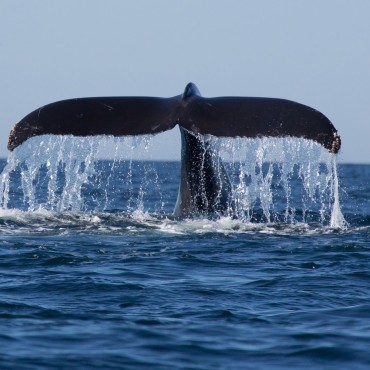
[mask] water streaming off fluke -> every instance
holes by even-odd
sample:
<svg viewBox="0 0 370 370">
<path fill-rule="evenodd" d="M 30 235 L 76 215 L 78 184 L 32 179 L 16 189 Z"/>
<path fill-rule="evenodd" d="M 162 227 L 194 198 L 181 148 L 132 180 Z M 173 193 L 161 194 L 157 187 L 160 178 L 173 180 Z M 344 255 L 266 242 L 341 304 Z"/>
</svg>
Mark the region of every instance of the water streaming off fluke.
<svg viewBox="0 0 370 370">
<path fill-rule="evenodd" d="M 144 153 L 146 158 L 150 152 L 151 136 L 113 138 L 108 136 L 94 137 L 50 136 L 46 135 L 32 138 L 9 154 L 8 162 L 1 175 L 0 202 L 3 209 L 16 208 L 28 211 L 43 209 L 55 211 L 92 212 L 148 212 L 153 215 L 170 216 L 176 201 L 176 188 L 171 192 L 167 188 L 171 182 L 175 185 L 180 176 L 178 163 L 140 160 L 140 153 Z M 341 213 L 338 192 L 338 181 L 335 156 L 313 141 L 294 138 L 260 138 L 256 139 L 234 138 L 217 138 L 205 135 L 205 140 L 218 150 L 230 177 L 235 208 L 233 216 L 246 222 L 263 223 L 311 223 L 338 228 L 344 227 L 346 223 Z M 109 160 L 100 159 L 109 155 Z"/>
</svg>

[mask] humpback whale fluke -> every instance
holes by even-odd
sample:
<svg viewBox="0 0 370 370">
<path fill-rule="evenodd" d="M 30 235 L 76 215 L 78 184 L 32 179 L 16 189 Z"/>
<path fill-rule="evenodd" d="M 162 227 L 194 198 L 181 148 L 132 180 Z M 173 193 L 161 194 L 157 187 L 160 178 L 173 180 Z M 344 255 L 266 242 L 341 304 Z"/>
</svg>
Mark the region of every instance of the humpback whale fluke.
<svg viewBox="0 0 370 370">
<path fill-rule="evenodd" d="M 207 215 L 225 216 L 234 214 L 234 206 L 232 198 L 232 187 L 225 169 L 216 149 L 202 135 L 206 134 L 223 137 L 283 137 L 290 136 L 306 138 L 317 142 L 333 153 L 338 153 L 341 144 L 340 137 L 330 120 L 317 110 L 295 102 L 281 99 L 248 97 L 227 97 L 203 98 L 195 84 L 189 83 L 182 94 L 171 98 L 145 97 L 103 97 L 71 99 L 48 104 L 30 113 L 14 126 L 9 136 L 8 149 L 12 151 L 28 139 L 34 136 L 47 134 L 85 136 L 104 135 L 123 136 L 153 134 L 172 129 L 176 124 L 180 127 L 182 147 L 181 152 L 181 181 L 174 214 L 178 218 Z"/>
<path fill-rule="evenodd" d="M 331 152 L 337 153 L 340 148 L 341 142 L 337 131 L 328 118 L 318 111 L 309 107 L 289 100 L 270 98 L 246 97 L 227 97 L 205 98 L 201 96 L 195 84 L 189 83 L 186 87 L 183 94 L 170 98 L 144 97 L 99 97 L 71 99 L 48 104 L 30 113 L 14 126 L 9 136 L 8 149 L 12 151 L 30 137 L 47 134 L 84 136 L 101 135 L 108 135 L 119 136 L 153 134 L 171 129 L 177 124 L 190 132 L 225 137 L 260 137 L 264 136 L 277 137 L 293 136 L 314 140 L 322 145 Z"/>
</svg>

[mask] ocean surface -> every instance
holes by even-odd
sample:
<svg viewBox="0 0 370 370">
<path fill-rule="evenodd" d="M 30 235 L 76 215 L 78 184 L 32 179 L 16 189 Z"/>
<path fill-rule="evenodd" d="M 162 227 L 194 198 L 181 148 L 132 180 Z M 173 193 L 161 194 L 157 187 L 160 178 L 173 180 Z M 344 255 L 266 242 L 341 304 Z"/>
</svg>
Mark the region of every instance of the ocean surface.
<svg viewBox="0 0 370 370">
<path fill-rule="evenodd" d="M 170 215 L 176 202 L 181 163 L 122 160 L 97 160 L 91 156 L 97 148 L 81 149 L 83 161 L 76 161 L 76 149 L 69 150 L 69 160 L 62 163 L 58 151 L 65 143 L 48 156 L 30 148 L 0 162 L 2 172 L 0 222 L 0 369 L 7 369 L 329 369 L 370 369 L 370 165 L 335 164 L 331 159 L 324 164 L 316 164 L 312 156 L 302 164 L 293 164 L 291 157 L 274 166 L 268 156 L 262 157 L 259 143 L 248 165 L 231 167 L 231 175 L 239 204 L 237 217 L 176 220 Z"/>
</svg>

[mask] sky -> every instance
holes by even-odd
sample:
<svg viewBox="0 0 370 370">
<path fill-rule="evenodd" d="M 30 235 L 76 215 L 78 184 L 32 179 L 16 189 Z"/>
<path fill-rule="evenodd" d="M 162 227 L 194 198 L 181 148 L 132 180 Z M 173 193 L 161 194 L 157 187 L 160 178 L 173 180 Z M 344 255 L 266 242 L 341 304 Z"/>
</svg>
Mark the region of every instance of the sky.
<svg viewBox="0 0 370 370">
<path fill-rule="evenodd" d="M 168 97 L 180 94 L 189 81 L 196 83 L 203 96 L 260 96 L 290 99 L 311 106 L 325 114 L 333 123 L 342 137 L 342 148 L 338 161 L 346 163 L 370 163 L 370 0 L 182 0 L 0 0 L 0 157 L 7 157 L 7 139 L 12 126 L 33 110 L 48 103 L 69 98 L 93 96 L 153 96 Z M 152 157 L 158 159 L 180 159 L 180 142 L 178 128 L 156 136 Z"/>
</svg>

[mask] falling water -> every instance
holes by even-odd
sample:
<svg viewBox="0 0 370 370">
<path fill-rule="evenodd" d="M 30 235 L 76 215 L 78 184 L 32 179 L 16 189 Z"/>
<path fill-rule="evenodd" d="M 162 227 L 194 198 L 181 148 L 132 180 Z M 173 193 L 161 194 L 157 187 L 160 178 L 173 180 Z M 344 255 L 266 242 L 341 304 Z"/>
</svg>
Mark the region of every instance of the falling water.
<svg viewBox="0 0 370 370">
<path fill-rule="evenodd" d="M 263 138 L 253 139 L 237 138 L 230 140 L 221 140 L 218 145 L 222 157 L 227 160 L 231 167 L 232 179 L 234 192 L 233 197 L 237 204 L 237 209 L 239 216 L 250 222 L 258 218 L 258 211 L 265 222 L 283 222 L 288 223 L 317 221 L 324 225 L 336 228 L 344 227 L 346 223 L 341 212 L 339 202 L 339 189 L 336 164 L 336 156 L 330 153 L 320 145 L 315 142 L 309 140 L 293 138 Z"/>
<path fill-rule="evenodd" d="M 108 137 L 90 137 L 80 138 L 68 136 L 45 136 L 32 138 L 9 154 L 8 162 L 1 175 L 0 204 L 2 208 L 13 208 L 12 198 L 22 194 L 24 209 L 30 211 L 42 208 L 57 211 L 71 211 L 78 212 L 117 209 L 131 213 L 148 211 L 162 214 L 167 209 L 163 197 L 160 179 L 153 165 L 146 161 L 136 162 L 138 153 L 148 153 L 152 136 L 118 138 Z M 205 136 L 219 151 L 228 171 L 233 188 L 233 197 L 238 218 L 246 222 L 289 223 L 303 222 L 308 223 L 316 222 L 336 228 L 344 227 L 346 223 L 340 209 L 337 171 L 335 155 L 330 154 L 318 144 L 308 140 L 293 138 L 226 139 Z M 145 197 L 149 195 L 156 198 L 156 209 L 146 209 Z M 98 160 L 108 152 L 111 159 L 105 162 Z M 117 199 L 117 192 L 122 192 L 122 203 L 111 199 Z M 117 179 L 121 187 L 116 190 Z M 140 171 L 140 175 L 135 175 L 135 171 Z"/>
<path fill-rule="evenodd" d="M 125 173 L 120 175 L 130 193 L 132 189 L 132 181 L 133 161 L 130 159 L 143 149 L 148 150 L 151 136 L 129 137 L 121 139 L 106 136 L 97 138 L 87 137 L 81 138 L 69 136 L 54 136 L 46 135 L 30 139 L 26 143 L 9 154 L 7 164 L 2 173 L 0 193 L 0 200 L 2 208 L 7 208 L 11 207 L 12 194 L 23 193 L 24 210 L 32 211 L 40 208 L 57 211 L 72 211 L 103 210 L 107 208 L 110 195 L 107 191 L 117 168 L 123 163 L 127 164 Z M 108 173 L 98 168 L 98 158 L 107 154 L 113 159 L 106 164 L 109 168 Z M 134 198 L 129 195 L 128 210 L 142 208 L 139 195 L 137 203 L 133 204 Z M 146 175 L 140 185 L 144 187 Z M 135 150 L 138 146 L 141 150 Z M 86 199 L 88 192 L 90 197 Z"/>
</svg>

